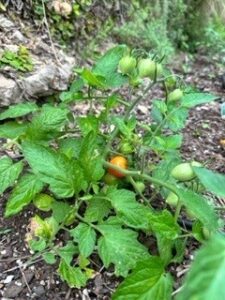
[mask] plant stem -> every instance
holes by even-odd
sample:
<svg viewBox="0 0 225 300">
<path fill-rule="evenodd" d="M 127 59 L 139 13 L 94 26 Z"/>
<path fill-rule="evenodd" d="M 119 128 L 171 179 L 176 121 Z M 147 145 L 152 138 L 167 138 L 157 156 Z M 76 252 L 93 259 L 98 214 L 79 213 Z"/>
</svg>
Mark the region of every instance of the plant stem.
<svg viewBox="0 0 225 300">
<path fill-rule="evenodd" d="M 179 217 L 182 206 L 181 202 L 178 200 L 178 204 L 177 204 L 175 213 L 174 218 L 175 222 L 177 222 L 178 218 Z"/>
<path fill-rule="evenodd" d="M 143 94 L 134 99 L 134 100 L 130 106 L 128 107 L 124 117 L 125 122 L 128 119 L 131 112 L 138 103 L 148 91 L 152 88 L 155 83 L 154 81 L 153 83 L 149 84 L 144 91 Z M 111 146 L 113 140 L 115 139 L 119 132 L 119 128 L 117 127 L 115 127 L 115 128 L 111 134 L 110 139 L 109 139 L 107 144 L 106 145 L 105 151 L 104 153 L 104 157 L 106 157 L 109 151 L 109 149 Z"/>
<path fill-rule="evenodd" d="M 136 183 L 132 177 L 133 176 L 128 176 L 128 179 L 133 186 L 135 190 L 141 197 L 147 206 L 151 207 L 150 203 L 149 202 L 142 193 L 142 192 L 139 191 L 137 187 Z"/>
<path fill-rule="evenodd" d="M 77 213 L 76 214 L 77 219 L 78 219 L 84 223 L 88 225 L 94 229 L 102 234 L 101 230 L 95 225 L 90 222 L 87 221 L 81 216 Z"/>
</svg>

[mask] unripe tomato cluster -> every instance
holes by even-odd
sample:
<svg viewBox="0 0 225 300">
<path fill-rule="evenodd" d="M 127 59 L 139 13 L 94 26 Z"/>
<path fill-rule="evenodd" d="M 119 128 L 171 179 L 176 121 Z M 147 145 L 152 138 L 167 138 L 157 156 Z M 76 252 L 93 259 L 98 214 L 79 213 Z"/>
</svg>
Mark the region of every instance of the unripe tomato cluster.
<svg viewBox="0 0 225 300">
<path fill-rule="evenodd" d="M 162 65 L 149 58 L 143 58 L 141 59 L 137 62 L 136 58 L 130 55 L 125 55 L 127 56 L 122 57 L 120 61 L 119 62 L 118 68 L 121 73 L 126 75 L 130 75 L 135 74 L 134 78 L 132 78 L 132 82 L 137 84 L 141 81 L 137 78 L 149 78 L 152 80 L 156 80 L 156 78 L 162 74 L 163 70 Z"/>
</svg>

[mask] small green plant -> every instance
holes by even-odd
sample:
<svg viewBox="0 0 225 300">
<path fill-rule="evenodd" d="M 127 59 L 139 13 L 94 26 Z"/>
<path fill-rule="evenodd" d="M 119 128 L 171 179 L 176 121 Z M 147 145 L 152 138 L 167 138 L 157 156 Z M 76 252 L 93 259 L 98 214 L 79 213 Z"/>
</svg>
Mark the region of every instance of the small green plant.
<svg viewBox="0 0 225 300">
<path fill-rule="evenodd" d="M 225 238 L 218 233 L 220 226 L 219 218 L 214 208 L 201 193 L 205 189 L 219 196 L 225 196 L 225 176 L 211 171 L 196 162 L 184 162 L 186 170 L 181 169 L 180 147 L 182 143 L 182 132 L 190 109 L 197 105 L 216 100 L 215 96 L 198 92 L 187 92 L 180 81 L 163 66 L 161 60 L 154 57 L 143 57 L 138 50 L 131 51 L 125 46 L 119 45 L 106 52 L 91 69 L 85 68 L 77 70 L 77 77 L 67 91 L 60 94 L 58 102 L 53 105 L 47 103 L 41 106 L 28 102 L 11 106 L 0 114 L 0 137 L 6 139 L 5 148 L 15 147 L 23 158 L 16 162 L 6 155 L 0 159 L 0 194 L 4 193 L 8 188 L 12 188 L 5 210 L 5 217 L 10 217 L 20 212 L 29 205 L 33 205 L 42 212 L 42 218 L 39 213 L 31 218 L 26 239 L 27 244 L 35 253 L 25 265 L 32 264 L 38 257 L 42 257 L 48 264 L 58 264 L 58 275 L 72 287 L 83 288 L 89 279 L 95 276 L 96 268 L 91 262 L 97 254 L 105 268 L 113 266 L 115 275 L 124 279 L 113 295 L 113 300 L 138 299 L 171 300 L 174 280 L 170 272 L 170 265 L 182 263 L 188 238 L 194 238 L 205 244 L 195 261 L 183 289 L 176 299 L 207 299 L 210 290 L 210 299 L 222 300 L 221 281 L 225 274 Z M 153 119 L 151 124 L 140 121 L 135 113 L 135 107 L 144 100 Z M 89 113 L 85 115 L 75 116 L 69 107 L 82 100 L 89 104 Z M 139 75 L 139 62 L 144 59 L 149 59 L 154 62 L 154 72 L 142 74 L 143 80 Z M 161 84 L 165 96 L 161 99 L 150 99 L 148 92 Z M 179 225 L 183 214 L 188 218 L 191 214 L 192 228 L 188 229 Z M 154 249 L 148 247 L 138 238 L 140 234 L 155 241 Z M 168 101 L 168 95 L 177 88 L 183 91 L 175 101 Z M 121 71 L 121 64 L 127 56 L 131 57 L 132 67 Z M 129 88 L 131 97 L 123 97 L 117 92 L 124 87 Z M 68 238 L 58 242 L 65 230 Z M 176 201 L 167 201 L 172 192 Z M 95 113 L 94 104 L 98 104 L 99 112 Z M 121 110 L 119 115 L 114 112 L 118 106 Z M 160 64 L 162 72 L 156 73 Z M 205 188 L 200 191 L 197 187 L 201 185 Z M 209 272 L 207 279 L 204 272 Z"/>
<path fill-rule="evenodd" d="M 69 44 L 66 44 L 69 40 L 77 34 L 75 23 L 78 22 L 79 18 L 85 18 L 86 14 L 88 14 L 88 9 L 92 4 L 92 0 L 72 1 L 71 2 L 59 0 L 50 1 L 48 0 L 33 0 L 32 7 L 33 11 L 38 18 L 42 21 L 44 16 L 46 16 L 50 29 L 51 34 L 59 41 L 62 46 L 66 46 Z"/>
<path fill-rule="evenodd" d="M 20 71 L 25 72 L 29 72 L 33 70 L 33 65 L 29 52 L 27 48 L 23 46 L 19 46 L 19 48 L 17 52 L 14 52 L 9 50 L 5 50 L 0 58 L 0 68 L 6 65 L 9 65 L 14 68 Z"/>
</svg>

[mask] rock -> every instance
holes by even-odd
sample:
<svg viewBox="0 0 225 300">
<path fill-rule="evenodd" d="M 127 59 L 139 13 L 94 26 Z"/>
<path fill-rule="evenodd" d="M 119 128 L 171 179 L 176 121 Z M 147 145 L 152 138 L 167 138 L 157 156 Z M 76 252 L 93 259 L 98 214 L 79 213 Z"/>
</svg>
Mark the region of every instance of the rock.
<svg viewBox="0 0 225 300">
<path fill-rule="evenodd" d="M 0 15 L 0 29 L 5 30 L 3 31 L 8 31 L 13 29 L 15 27 L 14 23 L 2 15 Z"/>
<path fill-rule="evenodd" d="M 18 286 L 14 284 L 10 285 L 6 288 L 6 289 L 3 294 L 3 297 L 8 298 L 12 298 L 12 299 L 17 297 L 21 292 L 23 290 L 23 286 Z"/>
<path fill-rule="evenodd" d="M 22 93 L 22 91 L 19 86 L 16 82 L 15 80 L 7 78 L 0 74 L 0 107 L 2 106 L 6 106 L 12 103 L 17 103 L 19 102 L 21 98 L 20 96 Z"/>
<path fill-rule="evenodd" d="M 19 24 L 15 24 L 10 20 L 3 16 L 0 16 L 0 40 L 1 48 L 0 55 L 6 50 L 17 52 L 18 50 L 18 43 L 22 43 L 28 50 L 33 64 L 33 71 L 24 73 L 19 72 L 15 69 L 7 65 L 0 69 L 0 107 L 4 107 L 9 105 L 18 103 L 25 100 L 32 101 L 38 97 L 47 96 L 67 89 L 73 75 L 73 67 L 75 63 L 75 59 L 67 55 L 54 45 L 54 52 L 52 47 L 42 41 L 40 36 L 34 35 L 26 38 L 22 32 L 17 28 L 21 25 Z M 3 31 L 4 35 L 1 35 L 1 31 Z"/>
<path fill-rule="evenodd" d="M 40 297 L 41 296 L 45 294 L 45 290 L 43 286 L 42 285 L 38 285 L 40 286 L 37 286 L 33 288 L 33 292 L 38 296 Z"/>
<path fill-rule="evenodd" d="M 22 276 L 21 281 L 14 281 L 9 284 L 3 294 L 3 297 L 8 298 L 14 298 L 18 299 L 17 296 L 21 293 L 23 289 L 26 285 L 26 284 L 23 277 Z M 25 272 L 24 270 L 24 275 L 26 278 L 26 282 L 29 284 L 32 279 L 33 279 L 34 275 L 34 273 L 28 270 L 26 270 Z"/>
<path fill-rule="evenodd" d="M 32 97 L 45 96 L 49 95 L 53 93 L 53 91 L 59 91 L 66 90 L 68 85 L 69 80 L 71 76 L 71 73 L 68 67 L 64 67 L 64 69 L 53 64 L 44 67 L 34 74 L 22 80 L 21 83 L 24 89 L 24 93 L 26 98 Z"/>
</svg>

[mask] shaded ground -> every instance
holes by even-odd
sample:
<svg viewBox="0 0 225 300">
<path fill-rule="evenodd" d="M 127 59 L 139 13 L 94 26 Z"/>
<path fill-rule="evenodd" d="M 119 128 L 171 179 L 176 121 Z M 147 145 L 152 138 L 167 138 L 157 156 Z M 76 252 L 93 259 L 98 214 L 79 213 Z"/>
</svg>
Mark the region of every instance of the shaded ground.
<svg viewBox="0 0 225 300">
<path fill-rule="evenodd" d="M 113 276 L 113 272 L 104 269 L 101 262 L 92 256 L 92 265 L 96 271 L 96 275 L 94 279 L 90 281 L 87 287 L 81 290 L 73 289 L 69 289 L 67 285 L 61 281 L 56 273 L 56 267 L 47 265 L 43 262 L 38 262 L 24 270 L 20 267 L 22 261 L 24 262 L 30 254 L 25 245 L 24 238 L 29 217 L 34 213 L 27 210 L 16 216 L 7 220 L 2 219 L 3 210 L 6 199 L 2 199 L 0 206 L 0 224 L 6 229 L 12 230 L 4 235 L 0 230 L 0 295 L 5 299 L 15 299 L 19 300 L 32 299 L 39 299 L 43 300 L 52 299 L 56 300 L 67 299 L 80 299 L 84 300 L 93 299 L 109 299 L 112 292 L 118 284 L 118 280 Z M 197 86 L 200 90 L 212 92 L 222 98 L 217 102 L 198 107 L 192 110 L 184 134 L 184 142 L 182 148 L 183 157 L 188 159 L 193 158 L 206 163 L 211 168 L 224 173 L 225 151 L 218 141 L 225 138 L 225 122 L 220 115 L 220 103 L 224 101 L 224 94 L 219 77 L 220 70 L 217 66 L 216 62 L 212 64 L 205 56 L 198 56 L 196 61 L 187 63 L 192 67 L 185 73 L 185 81 Z M 189 248 L 186 252 L 184 263 L 178 266 L 174 265 L 171 270 L 175 278 L 176 284 L 175 288 L 178 288 L 180 280 L 187 270 L 189 262 L 192 258 L 192 253 L 196 246 L 195 243 L 191 243 Z"/>
</svg>

